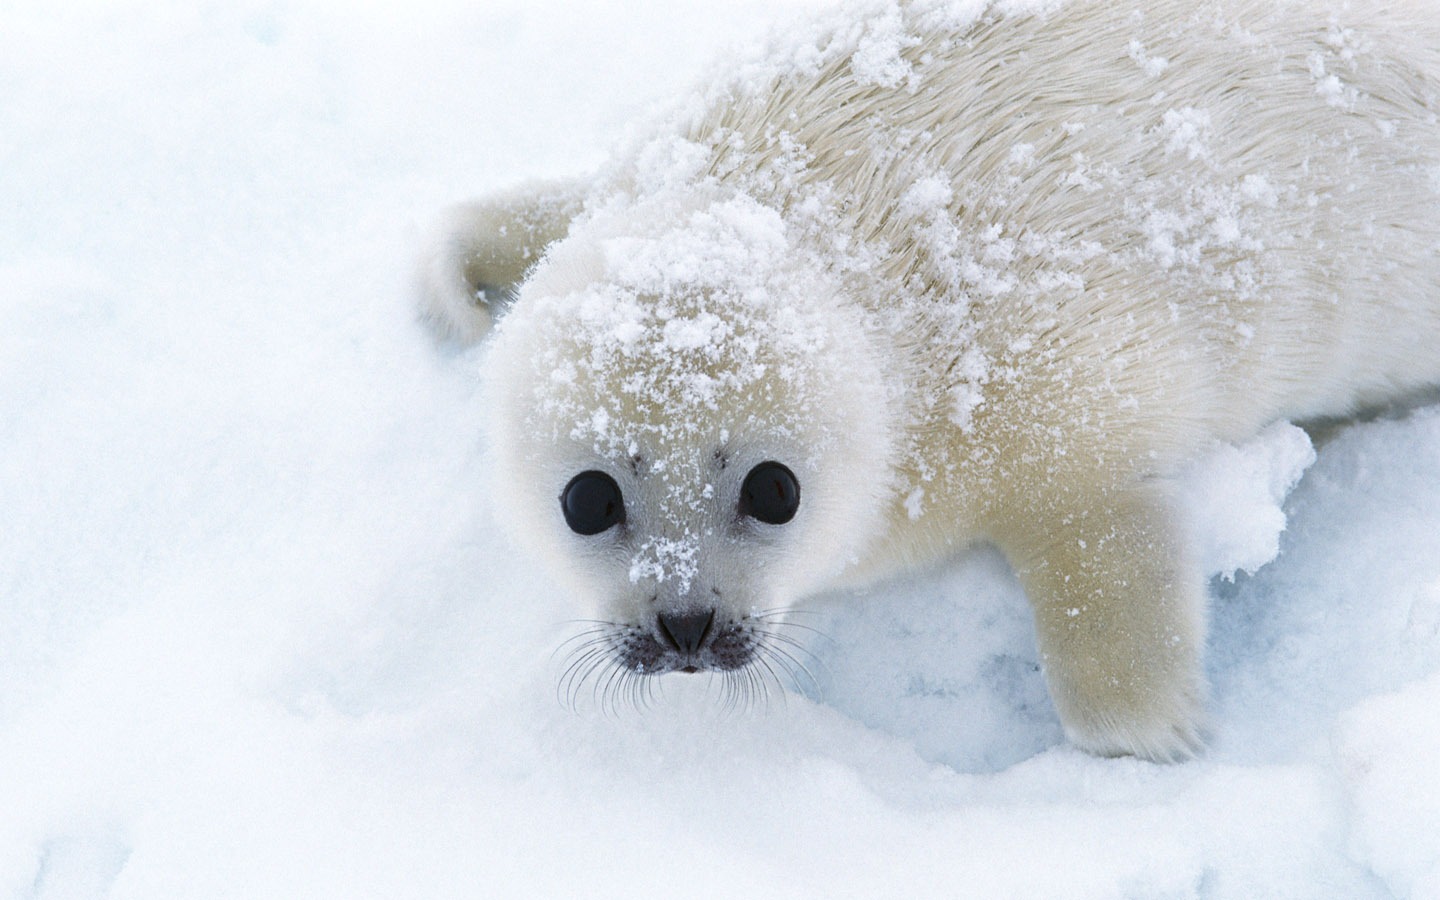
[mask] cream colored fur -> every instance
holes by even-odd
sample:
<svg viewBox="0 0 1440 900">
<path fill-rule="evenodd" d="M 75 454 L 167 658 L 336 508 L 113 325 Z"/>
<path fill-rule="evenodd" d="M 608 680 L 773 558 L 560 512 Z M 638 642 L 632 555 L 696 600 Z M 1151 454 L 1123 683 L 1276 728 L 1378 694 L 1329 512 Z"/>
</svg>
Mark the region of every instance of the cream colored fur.
<svg viewBox="0 0 1440 900">
<path fill-rule="evenodd" d="M 839 582 L 881 576 L 981 539 L 995 542 L 1015 565 L 1032 604 L 1046 676 L 1068 736 L 1092 752 L 1177 760 L 1202 745 L 1205 591 L 1172 511 L 1166 481 L 1209 439 L 1241 440 L 1275 419 L 1340 415 L 1440 381 L 1440 8 L 1426 2 L 1077 1 L 1043 4 L 869 3 L 740 64 L 587 185 L 518 192 L 464 208 L 427 268 L 426 310 L 452 333 L 471 340 L 490 326 L 475 289 L 519 283 L 519 298 L 488 359 L 505 496 L 526 514 L 516 528 L 551 557 L 604 616 L 643 628 L 655 605 L 692 603 L 691 582 L 714 586 L 722 614 L 734 620 Z M 620 370 L 592 367 L 558 380 L 545 368 L 557 359 L 587 359 L 619 330 L 576 325 L 605 303 L 641 310 L 638 341 L 658 342 L 664 315 L 690 324 L 732 311 L 751 339 L 790 327 L 789 309 L 816 319 L 810 356 L 775 350 L 760 380 L 725 393 L 739 357 L 711 354 L 701 366 L 718 394 L 659 387 L 625 400 Z M 794 533 L 721 541 L 726 508 L 697 491 L 736 490 L 705 463 L 733 432 L 756 460 L 790 452 L 806 491 Z M 568 475 L 585 468 L 617 469 L 638 447 L 695 483 L 626 475 L 626 502 L 665 513 L 600 549 L 565 532 L 553 500 Z M 671 276 L 637 271 L 634 253 L 673 263 Z M 688 430 L 665 430 L 665 417 L 697 423 Z"/>
</svg>

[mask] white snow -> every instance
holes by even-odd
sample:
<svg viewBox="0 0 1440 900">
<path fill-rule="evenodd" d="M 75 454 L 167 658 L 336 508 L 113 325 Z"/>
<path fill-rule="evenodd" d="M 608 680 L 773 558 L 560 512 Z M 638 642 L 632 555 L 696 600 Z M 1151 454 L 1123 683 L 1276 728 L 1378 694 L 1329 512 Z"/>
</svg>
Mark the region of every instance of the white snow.
<svg viewBox="0 0 1440 900">
<path fill-rule="evenodd" d="M 949 568 L 852 596 L 820 598 L 797 620 L 814 629 L 810 682 L 764 709 L 725 711 L 704 677 L 665 679 L 644 712 L 557 701 L 558 645 L 575 631 L 564 595 L 506 543 L 506 513 L 486 497 L 476 352 L 437 348 L 410 316 L 410 262 L 423 228 L 444 204 L 528 177 L 572 175 L 594 166 L 652 101 L 681 93 L 711 55 L 823 0 L 692 0 L 619 4 L 521 0 L 335 5 L 276 0 L 189 4 L 112 0 L 103 4 L 8 4 L 0 12 L 0 893 L 3 897 L 1073 897 L 1438 897 L 1440 881 L 1440 409 L 1350 426 L 1319 447 L 1283 424 L 1240 448 L 1219 447 L 1187 477 L 1198 551 L 1220 578 L 1213 583 L 1211 753 L 1179 767 L 1091 758 L 1064 745 L 1044 690 L 1021 594 L 1002 559 L 982 547 Z M 891 36 L 872 35 L 875 80 L 903 84 Z M 715 323 L 673 320 L 676 346 L 705 345 Z"/>
<path fill-rule="evenodd" d="M 1274 424 L 1243 446 L 1218 445 L 1198 459 L 1183 476 L 1183 505 L 1189 514 L 1192 546 L 1203 571 L 1232 581 L 1240 570 L 1251 575 L 1277 557 L 1287 518 L 1281 504 L 1317 456 L 1309 438 L 1301 428 L 1282 421 Z"/>
</svg>

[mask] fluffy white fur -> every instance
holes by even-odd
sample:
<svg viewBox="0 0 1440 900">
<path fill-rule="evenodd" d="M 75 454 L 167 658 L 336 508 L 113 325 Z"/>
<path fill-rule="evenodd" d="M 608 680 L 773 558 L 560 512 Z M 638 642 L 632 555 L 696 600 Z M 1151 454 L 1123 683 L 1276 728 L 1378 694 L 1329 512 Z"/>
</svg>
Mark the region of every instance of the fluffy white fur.
<svg viewBox="0 0 1440 900">
<path fill-rule="evenodd" d="M 978 538 L 995 542 L 1015 565 L 1032 604 L 1047 680 L 1069 737 L 1090 751 L 1176 760 L 1201 746 L 1205 591 L 1172 511 L 1167 479 L 1210 439 L 1241 440 L 1275 419 L 1340 415 L 1440 382 L 1440 12 L 1426 3 L 1235 0 L 974 5 L 918 1 L 855 6 L 810 33 L 776 42 L 720 78 L 591 182 L 517 192 L 462 209 L 427 268 L 426 308 L 451 334 L 474 339 L 491 324 L 479 290 L 518 283 L 518 300 L 498 328 L 486 363 L 494 400 L 500 490 L 518 534 L 549 557 L 609 625 L 594 653 L 642 674 L 680 665 L 653 651 L 657 613 L 714 609 L 715 635 L 762 668 L 789 665 L 773 610 L 841 580 L 873 577 L 933 559 Z M 584 469 L 610 472 L 625 494 L 626 525 L 589 538 L 569 533 L 555 499 L 569 478 Z M 740 483 L 756 462 L 782 460 L 802 483 L 801 510 L 789 525 L 760 525 L 735 513 Z"/>
</svg>

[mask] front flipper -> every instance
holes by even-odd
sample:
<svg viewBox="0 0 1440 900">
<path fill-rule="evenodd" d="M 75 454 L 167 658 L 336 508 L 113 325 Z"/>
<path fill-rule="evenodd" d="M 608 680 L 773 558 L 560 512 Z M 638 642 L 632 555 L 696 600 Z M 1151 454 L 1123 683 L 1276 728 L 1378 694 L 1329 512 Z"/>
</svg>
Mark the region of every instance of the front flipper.
<svg viewBox="0 0 1440 900">
<path fill-rule="evenodd" d="M 1206 617 L 1203 578 L 1183 553 L 1168 503 L 1156 487 L 1141 485 L 1126 489 L 1112 489 L 1088 503 L 1066 503 L 1064 508 L 1047 510 L 1037 533 L 1027 534 L 1007 546 L 1033 609 L 1045 675 L 1068 738 L 1084 750 L 1106 756 L 1131 755 L 1162 762 L 1186 759 L 1201 751 L 1205 689 L 1202 662 Z"/>
<path fill-rule="evenodd" d="M 536 182 L 452 208 L 447 212 L 421 265 L 420 312 L 441 334 L 465 343 L 475 343 L 491 329 L 497 311 L 511 300 L 516 289 L 549 244 L 563 236 L 582 205 L 583 183 L 567 182 Z"/>
</svg>

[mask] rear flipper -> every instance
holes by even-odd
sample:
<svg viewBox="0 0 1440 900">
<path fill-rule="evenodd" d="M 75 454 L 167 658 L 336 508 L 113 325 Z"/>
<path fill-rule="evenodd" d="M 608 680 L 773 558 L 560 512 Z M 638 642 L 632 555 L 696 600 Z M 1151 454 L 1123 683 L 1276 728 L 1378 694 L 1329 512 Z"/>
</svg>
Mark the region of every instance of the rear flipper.
<svg viewBox="0 0 1440 900">
<path fill-rule="evenodd" d="M 477 342 L 489 331 L 498 312 L 513 299 L 515 291 L 549 244 L 563 236 L 582 205 L 583 185 L 578 181 L 534 182 L 449 209 L 446 213 L 421 263 L 419 301 L 421 315 L 441 335 L 467 344 Z"/>
</svg>

